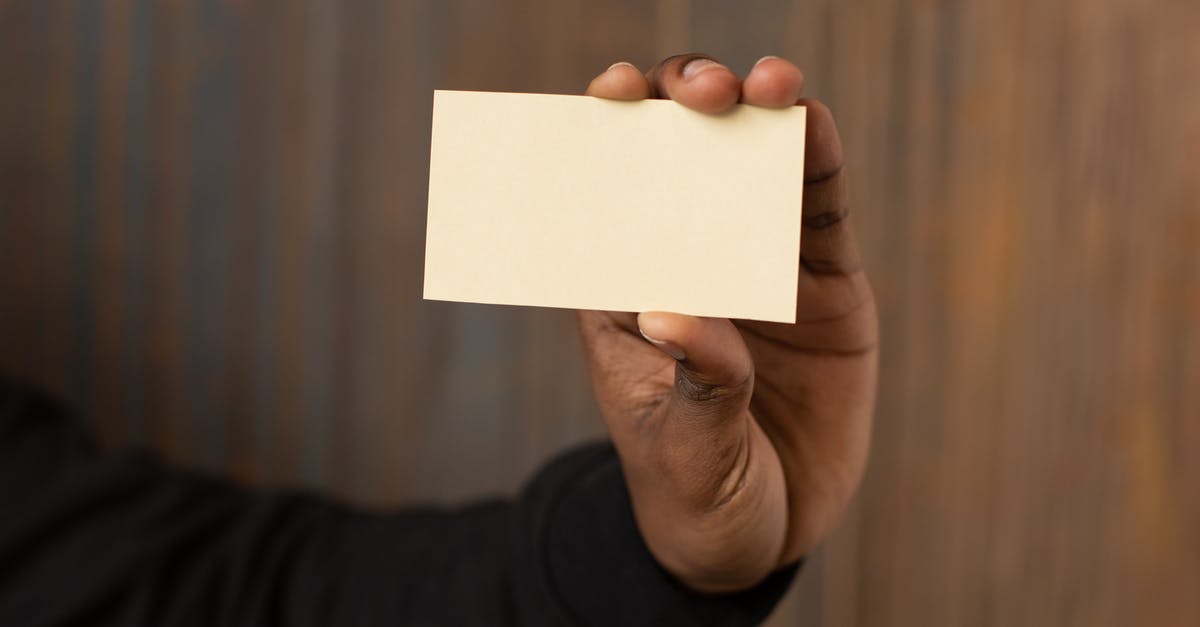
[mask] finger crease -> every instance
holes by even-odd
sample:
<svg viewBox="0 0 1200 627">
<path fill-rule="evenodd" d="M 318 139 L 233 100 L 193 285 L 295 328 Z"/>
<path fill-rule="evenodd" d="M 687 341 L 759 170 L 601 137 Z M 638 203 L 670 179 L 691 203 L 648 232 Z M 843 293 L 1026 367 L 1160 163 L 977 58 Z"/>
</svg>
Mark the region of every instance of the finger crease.
<svg viewBox="0 0 1200 627">
<path fill-rule="evenodd" d="M 814 275 L 839 276 L 844 276 L 850 274 L 859 269 L 858 264 L 848 264 L 833 260 L 828 260 L 816 259 L 804 256 L 802 251 L 800 262 L 807 272 Z"/>
<path fill-rule="evenodd" d="M 796 319 L 795 325 L 803 324 L 807 325 L 837 322 L 847 318 L 861 310 L 873 302 L 872 298 L 861 298 L 858 303 L 842 312 L 825 317 L 808 319 Z"/>
<path fill-rule="evenodd" d="M 839 162 L 837 166 L 828 171 L 816 173 L 810 177 L 805 178 L 804 183 L 807 185 L 819 184 L 829 180 L 841 173 L 844 169 L 844 162 Z"/>
<path fill-rule="evenodd" d="M 690 401 L 701 403 L 708 402 L 720 397 L 723 386 L 716 384 L 712 384 L 693 380 L 681 374 L 677 374 L 676 378 L 676 382 L 682 396 Z"/>
<path fill-rule="evenodd" d="M 816 230 L 822 230 L 827 229 L 840 223 L 848 218 L 850 212 L 848 206 L 841 206 L 837 210 L 822 212 L 817 214 L 802 217 L 802 222 L 803 226 Z"/>
<path fill-rule="evenodd" d="M 764 333 L 759 330 L 749 327 L 741 327 L 742 330 L 762 340 L 787 351 L 807 355 L 813 355 L 847 357 L 861 356 L 877 349 L 877 342 L 870 342 L 863 345 L 849 348 L 813 348 L 797 347 L 786 341 Z"/>
</svg>

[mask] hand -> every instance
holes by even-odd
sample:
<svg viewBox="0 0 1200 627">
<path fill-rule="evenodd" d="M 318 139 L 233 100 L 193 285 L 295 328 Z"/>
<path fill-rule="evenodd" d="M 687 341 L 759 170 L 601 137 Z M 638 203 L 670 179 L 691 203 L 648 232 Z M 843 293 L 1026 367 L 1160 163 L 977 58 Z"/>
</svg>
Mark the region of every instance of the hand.
<svg viewBox="0 0 1200 627">
<path fill-rule="evenodd" d="M 829 108 L 814 100 L 800 98 L 804 77 L 792 63 L 771 56 L 757 63 L 744 81 L 705 55 L 690 54 L 667 58 L 644 75 L 630 64 L 618 64 L 593 79 L 588 95 L 613 99 L 669 98 L 698 111 L 715 114 L 739 102 L 764 107 L 807 106 L 802 236 L 796 324 L 783 324 L 694 317 L 671 313 L 580 312 L 579 317 L 597 401 L 622 463 L 639 529 L 657 561 L 686 585 L 703 592 L 727 592 L 751 587 L 779 567 L 800 559 L 831 531 L 861 481 L 868 450 L 877 374 L 877 318 L 873 295 L 860 264 L 848 218 L 841 142 Z M 680 260 L 679 275 L 687 277 L 686 260 Z M 704 277 L 692 277 L 702 287 Z"/>
</svg>

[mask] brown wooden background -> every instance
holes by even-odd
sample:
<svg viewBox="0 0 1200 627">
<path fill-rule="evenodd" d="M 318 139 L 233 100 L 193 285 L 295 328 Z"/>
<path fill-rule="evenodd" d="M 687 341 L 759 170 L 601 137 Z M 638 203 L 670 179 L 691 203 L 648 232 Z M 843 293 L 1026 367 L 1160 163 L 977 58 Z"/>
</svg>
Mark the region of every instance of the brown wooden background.
<svg viewBox="0 0 1200 627">
<path fill-rule="evenodd" d="M 569 312 L 429 303 L 419 300 L 431 89 L 579 92 L 593 74 L 620 58 L 645 65 L 670 52 L 705 49 L 742 71 L 764 53 L 787 55 L 807 68 L 810 90 L 838 114 L 852 170 L 857 225 L 881 304 L 884 345 L 875 450 L 865 485 L 845 524 L 814 559 L 774 620 L 777 626 L 1200 625 L 1200 3 L 1189 0 L 830 1 L 586 0 L 339 2 L 0 0 L 0 368 L 53 390 L 96 421 L 110 444 L 147 444 L 180 462 L 231 472 L 252 483 L 310 485 L 363 502 L 449 501 L 509 491 L 563 445 L 600 434 Z"/>
</svg>

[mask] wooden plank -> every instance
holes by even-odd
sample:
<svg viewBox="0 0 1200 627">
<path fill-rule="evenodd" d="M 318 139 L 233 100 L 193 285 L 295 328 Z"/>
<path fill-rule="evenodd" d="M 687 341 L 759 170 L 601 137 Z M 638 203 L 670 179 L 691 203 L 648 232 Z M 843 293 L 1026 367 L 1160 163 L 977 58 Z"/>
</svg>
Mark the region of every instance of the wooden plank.
<svg viewBox="0 0 1200 627">
<path fill-rule="evenodd" d="M 189 27 L 194 6 L 186 3 L 158 4 L 151 5 L 152 36 L 148 53 L 158 59 L 151 71 L 150 138 L 150 157 L 153 164 L 147 183 L 150 223 L 147 228 L 150 250 L 145 261 L 150 269 L 147 279 L 146 329 L 140 347 L 141 359 L 140 378 L 147 391 L 147 413 L 151 418 L 151 438 L 156 449 L 172 460 L 184 460 L 186 455 L 184 415 L 190 381 L 186 381 L 183 325 L 188 286 L 184 276 L 188 245 L 186 227 L 191 148 L 188 144 L 191 115 L 190 91 L 197 63 Z"/>
<path fill-rule="evenodd" d="M 91 270 L 95 300 L 93 319 L 95 334 L 90 371 L 94 373 L 93 402 L 102 433 L 113 434 L 123 431 L 125 426 L 120 418 L 125 405 L 123 380 L 125 359 L 119 360 L 116 367 L 112 366 L 113 355 L 122 355 L 126 329 L 125 288 L 128 238 L 124 208 L 127 201 L 126 185 L 128 122 L 131 1 L 118 1 L 110 4 L 100 17 L 99 65 L 96 71 L 99 96 L 97 105 L 94 197 L 96 254 Z"/>
</svg>

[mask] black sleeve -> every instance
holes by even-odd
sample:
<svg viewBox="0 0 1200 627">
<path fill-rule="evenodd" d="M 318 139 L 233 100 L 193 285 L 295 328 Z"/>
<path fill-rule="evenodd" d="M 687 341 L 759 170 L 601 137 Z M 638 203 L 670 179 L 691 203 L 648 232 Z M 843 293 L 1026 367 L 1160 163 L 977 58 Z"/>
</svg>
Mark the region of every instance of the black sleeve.
<svg viewBox="0 0 1200 627">
<path fill-rule="evenodd" d="M 797 567 L 784 569 L 750 591 L 734 595 L 702 595 L 687 591 L 657 566 L 637 533 L 618 463 L 609 444 L 593 445 L 569 452 L 546 466 L 515 501 L 484 503 L 457 510 L 409 510 L 367 513 L 301 493 L 255 493 L 210 477 L 166 469 L 144 456 L 98 456 L 81 425 L 42 399 L 0 384 L 0 625 L 143 625 L 161 627 L 180 625 L 373 625 L 751 625 L 762 621 L 789 585 Z"/>
</svg>

